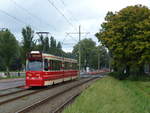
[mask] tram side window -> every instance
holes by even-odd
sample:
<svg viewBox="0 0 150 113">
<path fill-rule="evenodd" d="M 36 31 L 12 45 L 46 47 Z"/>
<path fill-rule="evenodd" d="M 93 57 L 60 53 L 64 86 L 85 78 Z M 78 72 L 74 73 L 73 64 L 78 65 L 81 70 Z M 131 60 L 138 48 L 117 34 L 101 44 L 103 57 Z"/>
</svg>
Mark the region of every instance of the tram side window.
<svg viewBox="0 0 150 113">
<path fill-rule="evenodd" d="M 73 69 L 73 68 L 72 65 L 73 67 L 72 63 L 69 63 L 69 69 Z"/>
<path fill-rule="evenodd" d="M 49 63 L 49 69 L 52 70 L 60 70 L 62 66 L 62 65 L 61 61 L 54 60 L 50 60 Z"/>
<path fill-rule="evenodd" d="M 64 68 L 65 70 L 72 69 L 72 63 L 69 62 L 65 62 L 64 64 Z"/>
<path fill-rule="evenodd" d="M 72 63 L 72 68 L 75 69 L 75 63 Z"/>
<path fill-rule="evenodd" d="M 49 69 L 51 70 L 55 70 L 55 64 L 53 60 L 50 60 L 49 63 Z"/>
<path fill-rule="evenodd" d="M 52 62 L 53 64 L 52 60 L 49 60 L 49 64 L 48 69 L 51 70 L 52 70 L 52 64 L 53 66 Z"/>
<path fill-rule="evenodd" d="M 69 63 L 69 69 L 72 69 L 72 63 Z"/>
<path fill-rule="evenodd" d="M 78 69 L 77 63 L 73 63 L 73 69 L 76 69 L 74 70 Z"/>
<path fill-rule="evenodd" d="M 60 61 L 58 61 L 58 70 L 61 70 L 62 68 L 62 62 Z"/>
<path fill-rule="evenodd" d="M 44 70 L 47 71 L 48 71 L 48 60 L 46 59 L 44 59 Z"/>
<path fill-rule="evenodd" d="M 65 62 L 64 65 L 64 69 L 67 70 L 68 68 L 68 62 Z"/>
<path fill-rule="evenodd" d="M 60 61 L 56 61 L 57 66 L 57 70 L 61 70 L 62 66 L 62 62 Z"/>
<path fill-rule="evenodd" d="M 55 59 L 54 64 L 54 70 L 59 70 L 58 60 L 57 62 Z"/>
</svg>

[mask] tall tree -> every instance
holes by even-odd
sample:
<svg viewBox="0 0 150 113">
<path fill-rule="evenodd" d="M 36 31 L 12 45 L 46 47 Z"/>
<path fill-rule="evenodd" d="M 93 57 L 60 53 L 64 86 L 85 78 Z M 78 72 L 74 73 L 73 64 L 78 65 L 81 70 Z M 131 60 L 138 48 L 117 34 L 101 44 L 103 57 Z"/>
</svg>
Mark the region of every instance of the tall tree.
<svg viewBox="0 0 150 113">
<path fill-rule="evenodd" d="M 50 42 L 50 51 L 49 49 L 50 54 L 52 54 L 57 55 L 58 51 L 56 50 L 58 50 L 56 44 L 57 46 L 55 38 L 52 36 L 51 35 Z"/>
<path fill-rule="evenodd" d="M 52 48 L 56 48 L 56 41 L 54 37 L 52 36 L 50 39 L 50 47 Z"/>
<path fill-rule="evenodd" d="M 122 76 L 125 69 L 128 76 L 134 67 L 138 68 L 137 74 L 141 74 L 143 71 L 143 67 L 146 62 L 150 62 L 150 50 L 149 52 L 150 44 L 150 31 L 150 9 L 144 6 L 140 5 L 137 5 L 133 6 L 129 6 L 123 9 L 118 12 L 113 13 L 109 11 L 105 18 L 105 21 L 101 26 L 100 32 L 96 34 L 97 38 L 102 42 L 102 44 L 106 46 L 109 50 L 113 59 L 113 62 L 114 70 L 119 71 Z"/>
<path fill-rule="evenodd" d="M 59 42 L 58 41 L 57 48 L 61 50 L 62 48 L 61 42 Z"/>
<path fill-rule="evenodd" d="M 22 50 L 23 54 L 22 52 L 23 59 L 23 63 L 25 63 L 26 54 L 34 49 L 34 48 L 36 44 L 35 43 L 34 36 L 34 32 L 30 26 L 26 26 L 28 27 L 22 29 L 22 37 L 23 35 L 22 40 L 22 46 L 23 52 Z"/>
<path fill-rule="evenodd" d="M 19 46 L 17 41 L 14 35 L 8 30 L 4 31 L 0 31 L 0 53 L 1 65 L 2 63 L 5 68 L 7 72 L 8 77 L 9 75 L 9 71 L 11 64 L 12 66 L 13 59 L 19 57 Z"/>
<path fill-rule="evenodd" d="M 38 50 L 42 52 L 47 53 L 49 52 L 49 47 L 50 49 L 49 44 L 49 38 L 48 37 L 44 37 L 42 34 L 40 37 L 40 41 L 39 39 L 40 43 L 38 46 Z"/>
</svg>

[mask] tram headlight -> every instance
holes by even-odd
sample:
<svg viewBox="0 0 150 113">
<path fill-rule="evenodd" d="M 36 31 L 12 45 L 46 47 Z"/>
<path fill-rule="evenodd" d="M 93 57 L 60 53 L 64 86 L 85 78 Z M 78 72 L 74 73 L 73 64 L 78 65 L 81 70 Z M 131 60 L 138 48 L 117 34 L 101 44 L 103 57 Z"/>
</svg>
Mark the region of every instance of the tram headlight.
<svg viewBox="0 0 150 113">
<path fill-rule="evenodd" d="M 36 74 L 37 77 L 40 77 L 40 74 Z"/>
<path fill-rule="evenodd" d="M 33 75 L 29 73 L 28 72 L 27 76 L 30 77 Z"/>
</svg>

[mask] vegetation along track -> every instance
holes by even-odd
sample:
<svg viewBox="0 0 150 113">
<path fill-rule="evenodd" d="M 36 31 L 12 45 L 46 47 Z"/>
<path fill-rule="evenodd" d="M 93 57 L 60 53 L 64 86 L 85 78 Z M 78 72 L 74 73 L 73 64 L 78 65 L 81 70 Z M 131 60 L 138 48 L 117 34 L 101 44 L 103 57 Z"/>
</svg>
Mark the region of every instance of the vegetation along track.
<svg viewBox="0 0 150 113">
<path fill-rule="evenodd" d="M 17 113 L 23 113 L 32 112 L 32 110 L 34 110 L 36 108 L 45 104 L 49 101 L 52 101 L 58 97 L 66 93 L 79 87 L 85 84 L 94 80 L 96 80 L 99 78 L 92 78 L 88 79 L 84 81 L 82 81 L 68 88 L 57 93 L 52 96 L 47 96 L 46 98 L 42 99 L 39 101 L 35 103 L 33 103 L 33 104 L 26 107 L 16 112 Z M 79 94 L 72 95 L 72 97 L 66 100 L 66 102 L 61 105 L 57 107 L 55 111 L 53 111 L 53 113 L 57 113 L 66 105 L 77 96 L 80 94 L 78 93 Z"/>
</svg>

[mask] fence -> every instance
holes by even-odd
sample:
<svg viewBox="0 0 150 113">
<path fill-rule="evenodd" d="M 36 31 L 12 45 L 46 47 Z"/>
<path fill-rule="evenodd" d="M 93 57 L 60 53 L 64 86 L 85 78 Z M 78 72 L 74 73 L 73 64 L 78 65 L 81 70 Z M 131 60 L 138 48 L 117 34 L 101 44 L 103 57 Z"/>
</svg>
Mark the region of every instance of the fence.
<svg viewBox="0 0 150 113">
<path fill-rule="evenodd" d="M 11 77 L 16 76 L 25 76 L 25 72 L 10 72 L 10 75 Z M 6 72 L 0 72 L 0 77 L 6 77 L 7 73 L 6 75 Z"/>
</svg>

